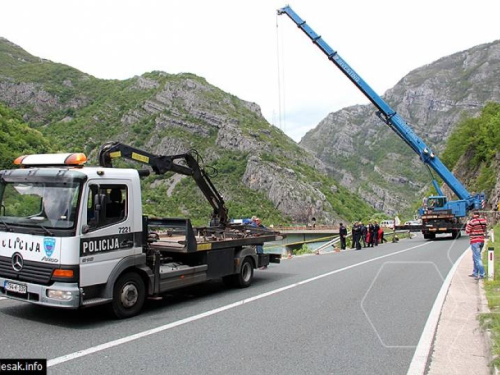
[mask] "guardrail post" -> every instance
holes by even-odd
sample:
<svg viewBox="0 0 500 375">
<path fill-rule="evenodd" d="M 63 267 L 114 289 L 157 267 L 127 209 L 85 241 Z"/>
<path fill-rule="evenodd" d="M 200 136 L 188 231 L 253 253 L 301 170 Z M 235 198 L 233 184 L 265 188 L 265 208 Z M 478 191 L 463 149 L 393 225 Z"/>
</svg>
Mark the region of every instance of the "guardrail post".
<svg viewBox="0 0 500 375">
<path fill-rule="evenodd" d="M 494 249 L 493 247 L 489 247 L 488 250 L 488 280 L 494 280 Z"/>
</svg>

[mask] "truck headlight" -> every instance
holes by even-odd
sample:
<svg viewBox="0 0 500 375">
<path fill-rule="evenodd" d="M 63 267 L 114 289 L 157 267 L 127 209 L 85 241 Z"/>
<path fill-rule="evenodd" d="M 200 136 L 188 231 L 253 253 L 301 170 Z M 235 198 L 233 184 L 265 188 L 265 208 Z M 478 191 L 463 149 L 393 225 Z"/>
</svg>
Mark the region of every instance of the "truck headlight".
<svg viewBox="0 0 500 375">
<path fill-rule="evenodd" d="M 60 290 L 48 289 L 47 292 L 47 297 L 50 298 L 62 300 L 71 300 L 73 296 L 71 291 Z"/>
</svg>

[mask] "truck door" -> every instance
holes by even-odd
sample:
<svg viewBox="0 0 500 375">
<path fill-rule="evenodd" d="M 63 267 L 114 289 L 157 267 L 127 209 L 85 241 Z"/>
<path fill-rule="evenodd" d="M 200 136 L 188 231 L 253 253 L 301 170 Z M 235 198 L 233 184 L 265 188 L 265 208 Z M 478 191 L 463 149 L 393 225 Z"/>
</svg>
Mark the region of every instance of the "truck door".
<svg viewBox="0 0 500 375">
<path fill-rule="evenodd" d="M 82 214 L 83 220 L 82 234 L 80 242 L 80 263 L 81 267 L 80 280 L 80 286 L 86 286 L 106 283 L 111 272 L 121 259 L 142 250 L 140 246 L 140 234 L 133 233 L 133 207 L 131 203 L 132 193 L 130 182 L 126 181 L 107 181 L 106 183 L 89 181 L 86 191 L 86 213 Z"/>
</svg>

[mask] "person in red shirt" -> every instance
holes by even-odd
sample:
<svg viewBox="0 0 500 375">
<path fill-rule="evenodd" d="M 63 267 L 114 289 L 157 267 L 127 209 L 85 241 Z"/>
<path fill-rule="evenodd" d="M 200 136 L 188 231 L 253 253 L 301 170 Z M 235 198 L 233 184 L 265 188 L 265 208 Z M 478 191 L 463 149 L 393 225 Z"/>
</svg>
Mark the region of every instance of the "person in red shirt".
<svg viewBox="0 0 500 375">
<path fill-rule="evenodd" d="M 485 273 L 484 268 L 481 257 L 481 252 L 484 246 L 485 239 L 487 228 L 487 224 L 486 219 L 480 216 L 478 212 L 473 212 L 473 218 L 469 220 L 466 226 L 466 232 L 470 238 L 470 244 L 473 255 L 474 268 L 473 273 L 468 276 L 474 277 L 478 280 L 484 278 Z"/>
</svg>

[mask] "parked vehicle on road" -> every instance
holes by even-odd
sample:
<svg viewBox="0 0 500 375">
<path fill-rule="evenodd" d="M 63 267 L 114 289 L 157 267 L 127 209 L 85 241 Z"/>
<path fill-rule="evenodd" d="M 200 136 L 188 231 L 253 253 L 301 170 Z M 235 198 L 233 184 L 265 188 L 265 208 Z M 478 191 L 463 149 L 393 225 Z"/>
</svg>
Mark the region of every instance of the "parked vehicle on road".
<svg viewBox="0 0 500 375">
<path fill-rule="evenodd" d="M 380 222 L 380 227 L 387 228 L 393 228 L 394 226 L 394 220 L 384 220 Z"/>
<path fill-rule="evenodd" d="M 41 305 L 71 309 L 106 304 L 117 318 L 127 318 L 139 313 L 146 297 L 158 297 L 167 291 L 221 277 L 226 284 L 247 288 L 252 282 L 254 269 L 280 260 L 279 254 L 256 254 L 255 246 L 282 238 L 279 233 L 266 229 L 228 223 L 228 212 L 223 199 L 192 153 L 170 156 L 155 155 L 118 143 L 108 143 L 101 148 L 99 156 L 100 167 L 85 167 L 86 156 L 80 153 L 21 156 L 15 163 L 21 168 L 0 171 L 0 296 Z M 210 227 L 193 228 L 189 219 L 147 217 L 142 211 L 140 178 L 150 174 L 149 170 L 113 168 L 112 160 L 121 157 L 147 164 L 157 174 L 172 172 L 192 176 L 213 208 Z"/>
</svg>

